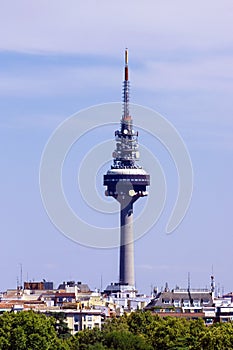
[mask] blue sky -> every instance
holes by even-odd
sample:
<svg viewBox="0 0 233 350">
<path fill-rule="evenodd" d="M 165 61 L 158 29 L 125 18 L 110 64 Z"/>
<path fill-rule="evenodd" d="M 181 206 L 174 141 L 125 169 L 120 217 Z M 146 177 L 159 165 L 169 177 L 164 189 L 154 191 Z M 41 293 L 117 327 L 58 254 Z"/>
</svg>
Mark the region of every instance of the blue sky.
<svg viewBox="0 0 233 350">
<path fill-rule="evenodd" d="M 176 173 L 161 145 L 151 145 L 151 149 L 161 162 L 168 181 L 168 202 L 158 223 L 149 233 L 135 243 L 135 261 L 137 286 L 141 291 L 149 292 L 151 284 L 161 287 L 166 281 L 172 286 L 186 286 L 189 271 L 192 287 L 204 287 L 208 285 L 213 264 L 217 286 L 227 292 L 233 289 L 233 280 L 228 270 L 232 267 L 232 208 L 233 188 L 232 184 L 233 120 L 232 94 L 233 90 L 232 60 L 233 56 L 233 3 L 229 0 L 218 2 L 207 1 L 164 0 L 139 2 L 79 1 L 6 1 L 1 5 L 0 20 L 0 102 L 1 108 L 0 129 L 2 145 L 1 150 L 1 227 L 0 290 L 15 287 L 20 265 L 22 262 L 24 278 L 54 280 L 55 284 L 71 278 L 89 283 L 92 288 L 100 286 L 101 274 L 104 285 L 118 278 L 118 249 L 102 250 L 83 247 L 69 240 L 57 231 L 46 214 L 41 201 L 39 187 L 39 163 L 45 144 L 56 127 L 69 116 L 82 109 L 97 104 L 120 100 L 124 49 L 129 46 L 131 90 L 131 101 L 154 109 L 168 119 L 177 129 L 185 141 L 192 160 L 194 173 L 194 188 L 192 201 L 188 213 L 179 227 L 172 235 L 165 235 L 165 227 L 176 192 Z M 116 122 L 121 116 L 110 116 Z"/>
</svg>

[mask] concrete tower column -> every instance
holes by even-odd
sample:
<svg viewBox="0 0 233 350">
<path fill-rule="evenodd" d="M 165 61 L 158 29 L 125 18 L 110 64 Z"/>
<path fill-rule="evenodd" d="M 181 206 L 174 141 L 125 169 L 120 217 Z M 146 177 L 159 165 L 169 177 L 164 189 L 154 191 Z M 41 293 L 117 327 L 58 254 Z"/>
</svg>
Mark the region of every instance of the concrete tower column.
<svg viewBox="0 0 233 350">
<path fill-rule="evenodd" d="M 135 286 L 134 271 L 134 246 L 133 223 L 133 203 L 128 197 L 125 202 L 122 198 L 120 201 L 121 208 L 120 215 L 120 225 L 121 223 L 120 230 L 120 271 L 119 282 L 122 284 L 127 284 L 131 286 Z"/>
</svg>

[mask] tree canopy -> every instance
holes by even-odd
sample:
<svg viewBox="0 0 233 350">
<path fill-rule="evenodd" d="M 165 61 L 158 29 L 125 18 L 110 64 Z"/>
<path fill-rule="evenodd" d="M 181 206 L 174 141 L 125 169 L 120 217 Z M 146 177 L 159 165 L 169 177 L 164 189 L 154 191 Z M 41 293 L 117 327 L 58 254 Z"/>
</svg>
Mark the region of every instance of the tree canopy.
<svg viewBox="0 0 233 350">
<path fill-rule="evenodd" d="M 12 313 L 6 312 L 0 316 L 0 350 L 104 350 L 108 349 L 125 350 L 169 350 L 226 350 L 233 349 L 233 323 L 217 323 L 207 327 L 201 319 L 193 320 L 189 321 L 185 319 L 171 317 L 161 318 L 148 312 L 137 312 L 117 318 L 107 320 L 103 325 L 101 330 L 97 328 L 77 332 L 74 336 L 71 336 L 66 324 L 64 314 L 56 315 L 56 318 L 31 311 L 26 312 Z"/>
<path fill-rule="evenodd" d="M 36 313 L 32 311 L 23 312 L 15 313 L 10 313 L 6 312 L 0 316 L 0 350 L 47 350 L 52 349 L 56 350 L 61 349 L 69 349 L 66 343 L 59 339 L 58 333 L 56 331 L 56 320 L 52 317 L 48 317 L 42 314 Z"/>
</svg>

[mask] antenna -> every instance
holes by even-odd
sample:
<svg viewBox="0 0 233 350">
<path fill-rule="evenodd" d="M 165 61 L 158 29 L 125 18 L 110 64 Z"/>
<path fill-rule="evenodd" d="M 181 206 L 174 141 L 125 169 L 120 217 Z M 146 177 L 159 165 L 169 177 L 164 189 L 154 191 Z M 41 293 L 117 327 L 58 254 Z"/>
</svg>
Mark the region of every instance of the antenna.
<svg viewBox="0 0 233 350">
<path fill-rule="evenodd" d="M 211 286 L 210 284 L 211 287 L 211 292 L 213 297 L 215 293 L 215 285 L 214 274 L 213 263 L 212 265 L 211 272 L 212 270 L 211 279 Z"/>
<path fill-rule="evenodd" d="M 125 68 L 124 72 L 125 72 L 124 76 L 123 87 L 123 93 L 122 91 L 123 97 L 123 113 L 122 120 L 128 124 L 131 124 L 131 118 L 129 114 L 129 98 L 130 84 L 129 79 L 128 60 L 128 50 L 126 47 L 125 52 Z M 129 128 L 129 125 L 128 126 Z"/>
<path fill-rule="evenodd" d="M 188 291 L 190 291 L 190 272 L 188 272 Z"/>
<path fill-rule="evenodd" d="M 20 289 L 23 289 L 23 276 L 22 278 L 23 274 L 23 270 L 22 263 L 20 263 Z"/>
</svg>

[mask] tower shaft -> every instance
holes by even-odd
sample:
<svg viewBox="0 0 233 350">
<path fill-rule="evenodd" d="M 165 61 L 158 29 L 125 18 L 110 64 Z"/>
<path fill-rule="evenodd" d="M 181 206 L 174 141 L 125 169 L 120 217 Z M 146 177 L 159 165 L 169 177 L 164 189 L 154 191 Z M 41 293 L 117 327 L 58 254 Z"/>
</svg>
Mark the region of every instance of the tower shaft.
<svg viewBox="0 0 233 350">
<path fill-rule="evenodd" d="M 120 220 L 121 225 L 120 232 L 120 263 L 119 280 L 120 284 L 127 284 L 133 287 L 135 283 L 134 278 L 134 248 L 133 237 L 134 239 L 133 232 L 133 204 L 130 200 L 128 204 L 121 200 Z"/>
</svg>

